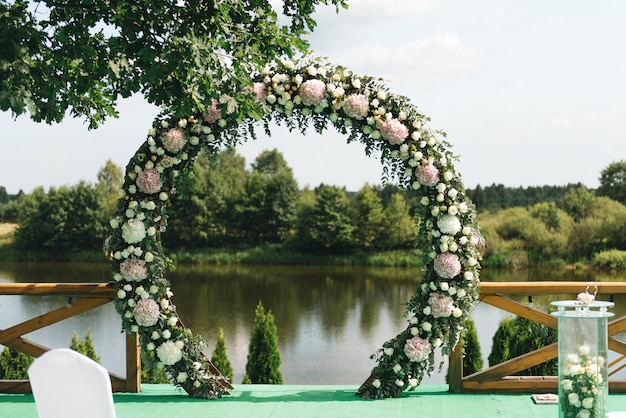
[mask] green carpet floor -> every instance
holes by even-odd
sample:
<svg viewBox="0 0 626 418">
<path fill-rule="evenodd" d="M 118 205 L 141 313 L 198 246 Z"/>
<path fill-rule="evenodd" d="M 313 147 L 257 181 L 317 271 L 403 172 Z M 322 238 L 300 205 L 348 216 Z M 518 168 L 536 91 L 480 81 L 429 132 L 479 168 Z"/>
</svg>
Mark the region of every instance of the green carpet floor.
<svg viewBox="0 0 626 418">
<path fill-rule="evenodd" d="M 356 386 L 288 385 L 237 385 L 231 395 L 212 401 L 193 399 L 169 385 L 152 385 L 144 384 L 140 394 L 117 393 L 113 395 L 118 418 L 176 418 L 217 417 L 221 418 L 262 417 L 280 418 L 311 417 L 337 418 L 398 417 L 437 417 L 468 418 L 516 417 L 553 418 L 558 416 L 558 405 L 536 405 L 528 394 L 450 394 L 446 385 L 427 385 L 420 387 L 417 391 L 404 394 L 401 398 L 365 401 L 355 396 Z M 0 394 L 0 418 L 38 418 L 32 395 L 20 395 Z M 608 411 L 626 410 L 626 394 L 609 395 Z"/>
</svg>

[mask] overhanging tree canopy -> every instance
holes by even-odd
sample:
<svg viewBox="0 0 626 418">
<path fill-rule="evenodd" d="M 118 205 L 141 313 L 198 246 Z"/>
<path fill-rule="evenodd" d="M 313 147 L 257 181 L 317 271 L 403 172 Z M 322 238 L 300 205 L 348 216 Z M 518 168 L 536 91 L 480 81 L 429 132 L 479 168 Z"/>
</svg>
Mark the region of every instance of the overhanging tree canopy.
<svg viewBox="0 0 626 418">
<path fill-rule="evenodd" d="M 347 8 L 346 0 L 285 0 L 280 14 L 268 0 L 228 0 L 222 1 L 188 0 L 60 0 L 47 1 L 0 0 L 0 109 L 18 115 L 28 112 L 34 121 L 59 122 L 68 114 L 88 120 L 90 128 L 95 128 L 108 117 L 117 115 L 116 104 L 119 97 L 128 97 L 139 92 L 151 103 L 163 107 L 169 114 L 188 115 L 203 111 L 211 104 L 211 99 L 222 97 L 242 115 L 248 115 L 259 106 L 243 93 L 243 86 L 250 85 L 251 74 L 279 55 L 291 56 L 309 46 L 302 36 L 310 32 L 316 25 L 311 16 L 319 4 Z"/>
</svg>

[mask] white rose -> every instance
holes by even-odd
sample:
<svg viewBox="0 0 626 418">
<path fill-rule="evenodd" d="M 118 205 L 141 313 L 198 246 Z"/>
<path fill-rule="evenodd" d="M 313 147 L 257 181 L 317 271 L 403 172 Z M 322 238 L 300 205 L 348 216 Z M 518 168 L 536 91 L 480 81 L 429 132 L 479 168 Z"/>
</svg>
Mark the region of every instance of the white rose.
<svg viewBox="0 0 626 418">
<path fill-rule="evenodd" d="M 422 329 L 427 332 L 430 332 L 432 328 L 432 324 L 428 322 L 423 322 L 421 325 Z"/>
</svg>

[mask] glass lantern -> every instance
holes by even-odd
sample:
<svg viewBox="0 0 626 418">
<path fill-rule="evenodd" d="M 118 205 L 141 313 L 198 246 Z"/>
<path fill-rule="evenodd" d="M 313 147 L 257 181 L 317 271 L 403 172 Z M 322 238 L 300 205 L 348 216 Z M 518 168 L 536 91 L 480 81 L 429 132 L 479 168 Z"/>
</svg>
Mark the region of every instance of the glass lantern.
<svg viewBox="0 0 626 418">
<path fill-rule="evenodd" d="M 551 314 L 558 318 L 558 367 L 559 373 L 558 380 L 559 418 L 604 418 L 608 393 L 608 318 L 614 316 L 607 309 L 613 307 L 615 303 L 595 301 L 593 297 L 586 299 L 579 296 L 579 300 L 552 302 L 557 310 Z"/>
</svg>

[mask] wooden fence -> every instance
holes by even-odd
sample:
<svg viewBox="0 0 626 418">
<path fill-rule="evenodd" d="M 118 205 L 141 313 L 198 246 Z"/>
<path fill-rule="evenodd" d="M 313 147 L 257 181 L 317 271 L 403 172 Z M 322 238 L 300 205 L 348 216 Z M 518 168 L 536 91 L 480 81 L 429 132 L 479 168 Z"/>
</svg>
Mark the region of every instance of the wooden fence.
<svg viewBox="0 0 626 418">
<path fill-rule="evenodd" d="M 3 330 L 0 329 L 0 344 L 34 357 L 38 357 L 50 349 L 23 338 L 23 336 L 29 333 L 106 304 L 114 300 L 116 296 L 113 284 L 109 283 L 67 284 L 59 283 L 0 283 L 0 296 L 5 295 L 62 296 L 68 297 L 67 303 L 58 308 Z M 140 349 L 137 336 L 126 335 L 126 378 L 121 377 L 109 372 L 111 378 L 113 392 L 140 392 Z M 27 393 L 32 391 L 28 380 L 0 380 L 0 393 Z"/>
<path fill-rule="evenodd" d="M 558 376 L 514 376 L 514 374 L 558 357 L 557 342 L 547 346 L 485 369 L 476 373 L 463 377 L 462 358 L 459 347 L 449 356 L 449 390 L 454 393 L 471 392 L 538 393 L 556 393 L 558 389 Z M 520 303 L 511 298 L 522 299 L 527 296 L 546 295 L 574 295 L 571 299 L 586 289 L 588 283 L 580 282 L 506 282 L 498 283 L 482 282 L 480 290 L 480 301 L 513 314 L 555 329 L 557 328 L 557 318 L 528 305 Z M 626 359 L 626 343 L 615 339 L 616 334 L 626 331 L 626 315 L 612 320 L 608 324 L 608 348 L 618 354 L 618 358 L 609 364 L 609 377 L 613 376 L 626 365 L 621 363 Z M 598 290 L 598 298 L 626 293 L 626 282 L 616 282 L 614 283 L 594 283 Z M 609 390 L 613 393 L 626 393 L 626 381 L 609 379 Z"/>
</svg>

